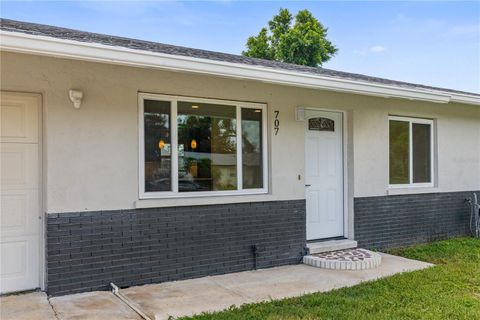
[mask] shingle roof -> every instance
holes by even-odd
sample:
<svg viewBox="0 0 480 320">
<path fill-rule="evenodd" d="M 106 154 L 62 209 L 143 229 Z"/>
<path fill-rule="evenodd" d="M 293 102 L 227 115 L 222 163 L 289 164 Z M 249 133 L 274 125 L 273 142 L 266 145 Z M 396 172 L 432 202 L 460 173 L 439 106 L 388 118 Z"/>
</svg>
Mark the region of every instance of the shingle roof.
<svg viewBox="0 0 480 320">
<path fill-rule="evenodd" d="M 6 31 L 23 33 L 32 35 L 43 36 L 89 43 L 93 43 L 159 53 L 228 62 L 269 68 L 323 76 L 340 79 L 344 79 L 414 89 L 423 89 L 462 94 L 466 94 L 480 97 L 480 94 L 449 89 L 392 80 L 353 73 L 339 71 L 318 67 L 309 67 L 275 61 L 253 58 L 237 55 L 211 51 L 171 45 L 148 41 L 81 31 L 77 30 L 46 25 L 5 19 L 0 19 L 0 30 Z"/>
</svg>

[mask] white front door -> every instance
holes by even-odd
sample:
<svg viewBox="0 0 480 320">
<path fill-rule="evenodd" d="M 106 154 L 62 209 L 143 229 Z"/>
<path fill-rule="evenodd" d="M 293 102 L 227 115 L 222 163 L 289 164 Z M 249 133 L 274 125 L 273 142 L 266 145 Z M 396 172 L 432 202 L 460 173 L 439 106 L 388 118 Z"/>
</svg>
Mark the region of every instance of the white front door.
<svg viewBox="0 0 480 320">
<path fill-rule="evenodd" d="M 34 289 L 40 286 L 40 273 L 39 269 L 41 222 L 39 191 L 39 123 L 40 100 L 38 95 L 8 93 L 0 92 L 0 161 L 1 165 L 0 184 L 1 209 L 0 214 L 0 293 Z"/>
<path fill-rule="evenodd" d="M 306 230 L 308 240 L 338 237 L 344 235 L 343 159 L 343 113 L 305 110 L 306 124 L 306 171 L 305 175 L 307 223 Z"/>
</svg>

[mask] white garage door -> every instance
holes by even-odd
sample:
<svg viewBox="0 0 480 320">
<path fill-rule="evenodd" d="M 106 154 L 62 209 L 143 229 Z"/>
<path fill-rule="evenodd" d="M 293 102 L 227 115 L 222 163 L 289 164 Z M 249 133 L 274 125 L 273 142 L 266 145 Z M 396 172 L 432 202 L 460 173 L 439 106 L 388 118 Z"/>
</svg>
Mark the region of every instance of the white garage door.
<svg viewBox="0 0 480 320">
<path fill-rule="evenodd" d="M 39 259 L 40 255 L 41 215 L 39 193 L 39 123 L 40 99 L 38 95 L 7 93 L 1 92 L 0 129 L 0 149 L 1 157 L 0 194 L 1 200 L 0 223 L 0 292 L 4 293 L 39 288 L 40 282 Z"/>
</svg>

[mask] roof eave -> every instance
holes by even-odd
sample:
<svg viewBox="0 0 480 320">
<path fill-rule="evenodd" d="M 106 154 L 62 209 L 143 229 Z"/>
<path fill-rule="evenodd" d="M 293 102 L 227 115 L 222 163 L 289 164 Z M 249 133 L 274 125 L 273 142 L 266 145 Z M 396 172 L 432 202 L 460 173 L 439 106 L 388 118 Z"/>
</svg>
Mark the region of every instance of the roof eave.
<svg viewBox="0 0 480 320">
<path fill-rule="evenodd" d="M 458 94 L 436 90 L 419 89 L 344 79 L 257 66 L 176 55 L 172 55 L 142 50 L 138 50 L 115 46 L 109 46 L 95 43 L 75 41 L 57 38 L 0 30 L 0 50 L 73 59 L 122 65 L 169 70 L 198 73 L 241 79 L 246 79 L 293 86 L 351 93 L 389 98 L 398 98 L 443 103 L 455 102 L 476 105 L 480 105 L 480 97 L 466 94 Z"/>
</svg>

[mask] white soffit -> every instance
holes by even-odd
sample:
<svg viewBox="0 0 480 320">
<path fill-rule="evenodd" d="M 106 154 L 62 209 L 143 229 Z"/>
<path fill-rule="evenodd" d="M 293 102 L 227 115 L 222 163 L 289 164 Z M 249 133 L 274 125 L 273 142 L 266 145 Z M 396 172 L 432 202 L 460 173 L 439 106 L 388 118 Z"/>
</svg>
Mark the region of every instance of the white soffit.
<svg viewBox="0 0 480 320">
<path fill-rule="evenodd" d="M 0 49 L 7 51 L 41 55 L 122 65 L 206 74 L 241 79 L 246 79 L 293 86 L 345 92 L 389 98 L 391 97 L 440 103 L 453 102 L 480 105 L 480 97 L 472 95 L 433 90 L 402 87 L 337 78 L 265 67 L 175 55 L 166 54 L 87 42 L 82 42 L 43 36 L 32 35 L 16 32 L 0 31 Z"/>
</svg>

